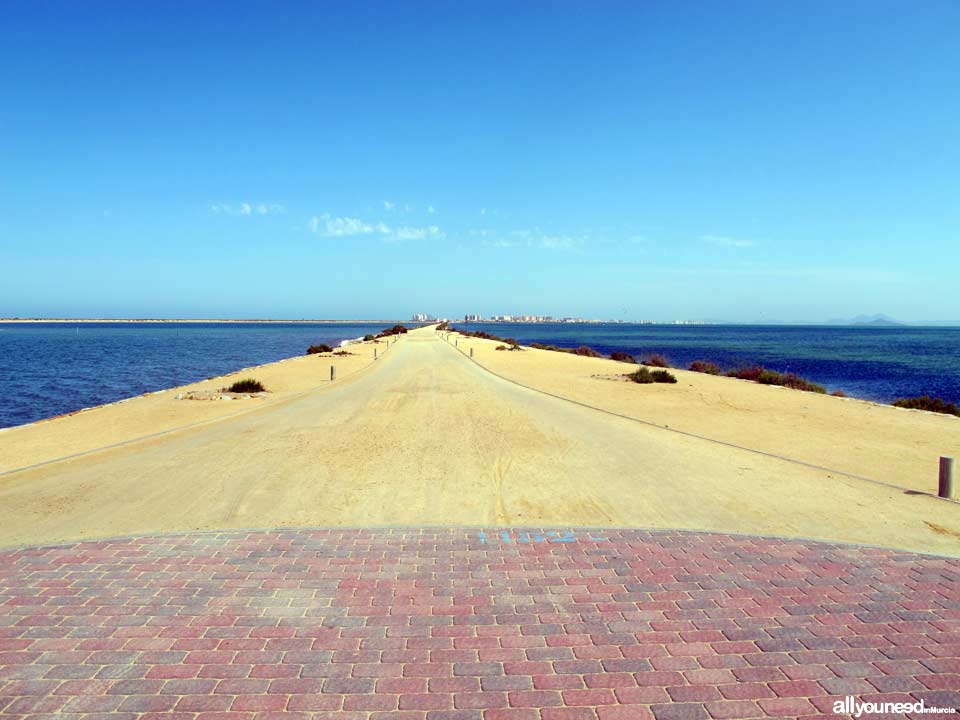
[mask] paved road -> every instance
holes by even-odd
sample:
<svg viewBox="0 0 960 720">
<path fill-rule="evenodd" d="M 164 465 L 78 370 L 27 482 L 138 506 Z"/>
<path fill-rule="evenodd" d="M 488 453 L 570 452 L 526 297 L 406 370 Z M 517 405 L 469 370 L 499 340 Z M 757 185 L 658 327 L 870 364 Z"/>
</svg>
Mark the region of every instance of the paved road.
<svg viewBox="0 0 960 720">
<path fill-rule="evenodd" d="M 0 546 L 149 532 L 292 526 L 554 525 L 687 528 L 828 538 L 960 554 L 960 507 L 921 496 L 914 496 L 652 428 L 527 390 L 491 375 L 427 330 L 410 333 L 369 371 L 325 389 L 245 415 L 155 439 L 0 478 Z"/>
<path fill-rule="evenodd" d="M 487 530 L 483 537 L 478 529 L 340 530 L 194 534 L 89 543 L 0 554 L 0 716 L 12 719 L 172 720 L 697 720 L 764 717 L 833 718 L 833 704 L 852 694 L 858 702 L 925 702 L 928 708 L 960 706 L 960 560 L 914 556 L 903 552 L 669 531 L 533 532 Z"/>
</svg>

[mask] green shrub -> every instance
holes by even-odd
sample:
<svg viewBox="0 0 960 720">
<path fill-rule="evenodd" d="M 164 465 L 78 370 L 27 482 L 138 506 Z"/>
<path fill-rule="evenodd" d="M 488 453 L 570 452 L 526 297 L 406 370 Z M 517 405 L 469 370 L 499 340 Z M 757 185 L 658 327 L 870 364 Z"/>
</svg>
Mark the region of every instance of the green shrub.
<svg viewBox="0 0 960 720">
<path fill-rule="evenodd" d="M 626 377 L 636 383 L 643 384 L 650 384 L 656 382 L 652 375 L 651 371 L 646 367 L 641 367 L 633 373 L 629 373 Z"/>
<path fill-rule="evenodd" d="M 690 371 L 714 375 L 720 375 L 722 372 L 719 366 L 711 362 L 698 360 L 692 362 L 688 368 Z"/>
<path fill-rule="evenodd" d="M 768 370 L 764 369 L 757 378 L 757 382 L 761 384 L 774 385 L 805 391 L 825 394 L 826 390 L 823 386 L 813 383 L 792 373 L 780 373 L 776 371 Z"/>
<path fill-rule="evenodd" d="M 920 397 L 896 399 L 892 404 L 895 406 L 904 408 L 925 410 L 931 412 L 954 415 L 960 417 L 960 408 L 954 403 L 950 403 L 941 399 L 925 395 Z"/>
<path fill-rule="evenodd" d="M 221 391 L 235 393 L 256 393 L 265 391 L 265 387 L 258 380 L 247 378 L 235 382 L 227 388 Z"/>
<path fill-rule="evenodd" d="M 637 361 L 635 360 L 634 356 L 628 353 L 619 351 L 615 351 L 610 354 L 610 359 L 621 362 L 636 364 Z"/>
<path fill-rule="evenodd" d="M 376 337 L 372 334 L 368 334 L 363 337 L 363 341 L 366 342 L 375 341 Z"/>
<path fill-rule="evenodd" d="M 651 372 L 651 376 L 656 383 L 666 383 L 673 384 L 677 383 L 677 378 L 666 370 L 660 369 Z"/>
<path fill-rule="evenodd" d="M 449 329 L 449 322 L 445 321 L 440 323 L 439 323 L 436 329 L 440 331 L 445 331 Z"/>
<path fill-rule="evenodd" d="M 669 368 L 670 366 L 669 362 L 666 357 L 661 354 L 654 353 L 648 356 L 641 361 L 643 365 L 664 368 Z"/>
<path fill-rule="evenodd" d="M 311 345 L 307 350 L 307 354 L 329 353 L 333 351 L 332 347 L 326 344 L 322 344 L 318 345 Z"/>
<path fill-rule="evenodd" d="M 530 343 L 530 347 L 538 349 L 556 352 L 572 352 L 568 349 L 564 349 L 553 345 L 545 344 L 537 342 L 532 342 L 534 343 Z"/>
</svg>

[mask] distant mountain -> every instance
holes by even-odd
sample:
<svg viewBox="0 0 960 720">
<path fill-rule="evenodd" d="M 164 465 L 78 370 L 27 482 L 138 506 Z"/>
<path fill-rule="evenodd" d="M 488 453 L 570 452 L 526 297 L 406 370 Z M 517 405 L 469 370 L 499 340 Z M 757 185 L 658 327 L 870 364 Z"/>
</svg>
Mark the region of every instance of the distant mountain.
<svg viewBox="0 0 960 720">
<path fill-rule="evenodd" d="M 872 315 L 859 315 L 848 320 L 838 319 L 830 319 L 827 324 L 834 325 L 871 326 L 903 326 L 904 324 L 882 314 L 876 314 Z"/>
</svg>

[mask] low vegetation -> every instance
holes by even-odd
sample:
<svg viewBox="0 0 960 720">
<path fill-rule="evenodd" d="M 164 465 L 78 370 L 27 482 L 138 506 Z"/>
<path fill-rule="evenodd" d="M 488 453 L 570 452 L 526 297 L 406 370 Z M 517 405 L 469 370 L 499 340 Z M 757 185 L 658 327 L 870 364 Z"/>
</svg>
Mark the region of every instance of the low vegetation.
<svg viewBox="0 0 960 720">
<path fill-rule="evenodd" d="M 235 382 L 227 388 L 222 389 L 223 392 L 239 393 L 252 393 L 265 392 L 266 390 L 260 381 L 251 378 L 247 378 Z"/>
<path fill-rule="evenodd" d="M 822 386 L 812 382 L 793 373 L 783 373 L 765 368 L 759 365 L 755 365 L 731 370 L 725 374 L 729 377 L 734 377 L 767 385 L 775 385 L 805 391 L 826 394 L 826 389 Z"/>
<path fill-rule="evenodd" d="M 590 357 L 599 358 L 604 356 L 592 348 L 586 345 L 582 345 L 571 351 L 575 355 L 586 357 Z"/>
<path fill-rule="evenodd" d="M 689 365 L 689 370 L 695 372 L 713 375 L 721 375 L 722 371 L 720 367 L 714 363 L 708 361 L 696 360 Z"/>
<path fill-rule="evenodd" d="M 675 376 L 666 370 L 661 369 L 652 371 L 647 367 L 643 366 L 634 372 L 626 375 L 627 378 L 636 383 L 642 384 L 661 383 L 676 384 L 677 380 Z"/>
<path fill-rule="evenodd" d="M 376 340 L 376 336 L 372 334 L 368 334 L 363 337 L 363 341 L 366 342 L 374 341 Z"/>
<path fill-rule="evenodd" d="M 321 344 L 319 345 L 311 345 L 307 350 L 307 355 L 312 354 L 329 353 L 333 351 L 332 347 L 326 344 Z"/>
<path fill-rule="evenodd" d="M 440 331 L 445 331 L 450 329 L 449 322 L 445 321 L 438 324 L 436 329 Z"/>
<path fill-rule="evenodd" d="M 765 370 L 758 379 L 757 382 L 761 384 L 780 386 L 803 391 L 825 394 L 827 389 L 823 386 L 815 383 L 791 373 L 781 373 L 771 370 Z"/>
<path fill-rule="evenodd" d="M 912 409 L 917 409 L 932 412 L 952 415 L 960 417 L 960 408 L 954 403 L 947 402 L 938 397 L 932 397 L 928 395 L 918 397 L 897 399 L 892 404 L 897 407 Z"/>
<path fill-rule="evenodd" d="M 610 354 L 610 358 L 615 361 L 636 364 L 637 362 L 634 356 L 628 353 L 619 351 L 615 351 Z"/>
<path fill-rule="evenodd" d="M 379 338 L 391 336 L 395 335 L 406 334 L 409 330 L 403 325 L 398 324 L 383 330 L 375 337 Z"/>
<path fill-rule="evenodd" d="M 502 344 L 494 349 L 499 350 L 521 351 L 522 349 L 518 340 L 513 338 L 504 338 L 485 331 L 480 330 L 476 331 L 460 330 L 452 327 L 449 329 L 465 337 L 469 337 L 488 340 L 501 343 Z"/>
<path fill-rule="evenodd" d="M 645 357 L 640 363 L 646 366 L 664 368 L 669 368 L 670 364 L 667 358 L 661 354 L 655 353 Z"/>
<path fill-rule="evenodd" d="M 501 337 L 485 331 L 479 330 L 477 331 L 461 330 L 451 327 L 450 330 L 459 334 L 465 337 L 470 337 L 506 343 L 507 339 Z"/>
<path fill-rule="evenodd" d="M 729 370 L 725 373 L 727 377 L 734 377 L 739 379 L 752 381 L 756 382 L 764 371 L 764 367 L 755 365 L 756 366 L 748 366 Z"/>
</svg>

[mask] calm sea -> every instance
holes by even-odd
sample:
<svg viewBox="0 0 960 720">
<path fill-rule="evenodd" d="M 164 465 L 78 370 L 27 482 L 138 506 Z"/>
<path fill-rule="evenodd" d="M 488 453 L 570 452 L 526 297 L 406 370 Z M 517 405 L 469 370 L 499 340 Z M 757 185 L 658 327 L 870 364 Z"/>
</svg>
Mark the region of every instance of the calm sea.
<svg viewBox="0 0 960 720">
<path fill-rule="evenodd" d="M 565 347 L 588 345 L 605 354 L 618 349 L 633 354 L 639 359 L 645 354 L 658 353 L 665 355 L 675 367 L 686 368 L 693 360 L 710 360 L 724 368 L 758 364 L 783 372 L 792 372 L 825 386 L 830 391 L 838 389 L 853 397 L 884 402 L 907 396 L 930 395 L 960 404 L 960 328 L 892 327 L 679 325 L 455 323 L 455 327 L 475 330 L 482 329 L 502 337 L 513 337 L 522 343 L 539 342 Z"/>
<path fill-rule="evenodd" d="M 250 366 L 302 354 L 309 344 L 332 344 L 381 330 L 385 324 L 283 324 L 277 323 L 185 324 L 136 323 L 28 324 L 0 323 L 0 427 L 12 426 L 148 392 L 197 381 Z M 608 324 L 455 324 L 459 327 L 485 330 L 526 343 L 537 341 L 567 347 L 585 344 L 605 353 L 620 349 L 638 356 L 661 352 L 678 368 L 696 359 L 711 360 L 724 367 L 758 363 L 780 371 L 791 371 L 852 396 L 886 402 L 902 396 L 929 394 L 960 403 L 960 328 L 864 328 L 769 326 L 647 326 Z"/>
<path fill-rule="evenodd" d="M 30 324 L 0 323 L 0 427 L 16 425 L 157 390 L 198 381 L 247 367 L 303 354 L 309 345 L 324 343 L 336 346 L 340 341 L 378 332 L 388 325 L 381 322 L 372 324 L 190 323 L 44 323 Z"/>
</svg>

